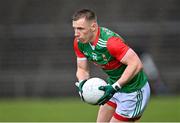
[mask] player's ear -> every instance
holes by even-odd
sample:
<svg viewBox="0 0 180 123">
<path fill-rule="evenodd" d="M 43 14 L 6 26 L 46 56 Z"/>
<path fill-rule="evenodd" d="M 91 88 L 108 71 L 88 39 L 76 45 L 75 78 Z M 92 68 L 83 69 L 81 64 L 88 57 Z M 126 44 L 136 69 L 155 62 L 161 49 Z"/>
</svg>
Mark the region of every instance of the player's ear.
<svg viewBox="0 0 180 123">
<path fill-rule="evenodd" d="M 94 32 L 96 30 L 97 24 L 98 23 L 93 22 L 91 25 L 91 31 Z"/>
</svg>

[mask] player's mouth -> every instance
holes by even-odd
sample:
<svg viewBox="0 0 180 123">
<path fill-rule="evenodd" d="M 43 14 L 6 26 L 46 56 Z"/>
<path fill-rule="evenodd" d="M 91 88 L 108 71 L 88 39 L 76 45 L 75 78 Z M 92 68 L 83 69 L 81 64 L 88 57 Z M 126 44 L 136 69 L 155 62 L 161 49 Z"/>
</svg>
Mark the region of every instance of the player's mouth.
<svg viewBox="0 0 180 123">
<path fill-rule="evenodd" d="M 86 40 L 82 38 L 77 38 L 81 41 L 80 42 L 84 43 L 88 42 Z"/>
</svg>

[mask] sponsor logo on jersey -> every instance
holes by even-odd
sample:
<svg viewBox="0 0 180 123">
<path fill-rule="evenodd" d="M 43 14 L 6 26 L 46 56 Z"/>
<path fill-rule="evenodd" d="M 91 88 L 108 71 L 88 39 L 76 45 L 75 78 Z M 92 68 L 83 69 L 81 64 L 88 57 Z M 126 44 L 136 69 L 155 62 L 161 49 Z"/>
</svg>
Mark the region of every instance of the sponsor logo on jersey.
<svg viewBox="0 0 180 123">
<path fill-rule="evenodd" d="M 92 59 L 95 61 L 99 60 L 97 58 L 97 54 L 92 52 Z"/>
</svg>

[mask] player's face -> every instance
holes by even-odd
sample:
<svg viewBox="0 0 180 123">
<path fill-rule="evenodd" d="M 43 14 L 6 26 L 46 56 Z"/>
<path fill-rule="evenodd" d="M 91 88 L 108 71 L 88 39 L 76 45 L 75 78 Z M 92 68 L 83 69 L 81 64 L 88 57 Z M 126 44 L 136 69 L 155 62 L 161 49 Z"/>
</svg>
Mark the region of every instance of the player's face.
<svg viewBox="0 0 180 123">
<path fill-rule="evenodd" d="M 80 18 L 79 20 L 75 21 L 72 22 L 72 25 L 74 29 L 74 33 L 75 37 L 81 41 L 82 43 L 86 43 L 90 42 L 91 38 L 92 40 L 93 35 L 93 31 L 91 29 L 92 22 L 87 21 L 85 18 Z"/>
</svg>

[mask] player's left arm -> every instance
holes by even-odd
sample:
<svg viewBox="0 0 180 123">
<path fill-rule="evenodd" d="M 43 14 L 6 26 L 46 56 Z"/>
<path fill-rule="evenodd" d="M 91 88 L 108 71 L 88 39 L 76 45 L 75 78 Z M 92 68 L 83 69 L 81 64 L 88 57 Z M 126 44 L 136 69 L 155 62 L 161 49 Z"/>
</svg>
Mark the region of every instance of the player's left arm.
<svg viewBox="0 0 180 123">
<path fill-rule="evenodd" d="M 142 64 L 139 58 L 135 52 L 125 44 L 122 39 L 117 37 L 113 37 L 109 39 L 107 43 L 107 48 L 111 55 L 115 57 L 120 62 L 126 65 L 128 65 L 127 66 L 124 71 L 120 78 L 114 84 L 105 86 L 102 86 L 98 89 L 105 91 L 105 94 L 99 99 L 98 104 L 101 105 L 105 104 L 114 94 L 115 93 L 120 90 L 122 86 L 130 81 L 142 68 Z"/>
<path fill-rule="evenodd" d="M 126 68 L 125 70 L 120 78 L 117 82 L 118 82 L 120 86 L 122 86 L 130 81 L 136 74 L 142 70 L 143 66 L 141 61 L 138 56 L 134 51 L 134 50 L 130 48 L 123 57 L 120 61 L 122 63 L 128 66 Z"/>
<path fill-rule="evenodd" d="M 109 39 L 107 43 L 107 47 L 111 55 L 113 56 L 122 63 L 128 66 L 126 68 L 125 70 L 117 82 L 118 82 L 120 86 L 122 86 L 130 81 L 143 67 L 142 63 L 140 59 L 133 49 L 131 49 L 128 45 L 124 43 L 123 39 L 122 39 L 119 37 L 113 37 Z"/>
</svg>

